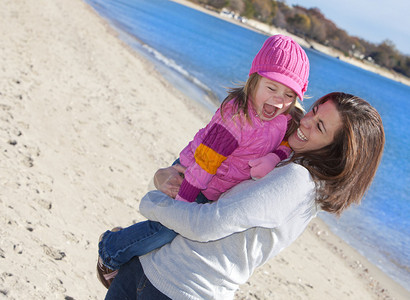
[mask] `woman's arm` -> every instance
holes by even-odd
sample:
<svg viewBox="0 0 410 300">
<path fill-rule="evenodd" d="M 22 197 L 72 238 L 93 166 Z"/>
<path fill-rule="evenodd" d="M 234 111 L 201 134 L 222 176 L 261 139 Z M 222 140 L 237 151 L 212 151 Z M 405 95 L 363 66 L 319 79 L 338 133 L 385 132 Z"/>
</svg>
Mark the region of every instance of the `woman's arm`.
<svg viewBox="0 0 410 300">
<path fill-rule="evenodd" d="M 307 169 L 295 164 L 291 164 L 276 169 L 265 177 L 256 181 L 247 181 L 238 185 L 225 194 L 215 203 L 206 204 L 188 203 L 174 200 L 159 191 L 149 192 L 142 200 L 140 206 L 140 212 L 146 217 L 151 220 L 157 221 L 187 238 L 198 241 L 205 242 L 222 238 L 234 233 L 243 231 L 253 227 L 275 228 L 292 216 L 298 206 L 312 197 L 314 186 Z"/>
</svg>

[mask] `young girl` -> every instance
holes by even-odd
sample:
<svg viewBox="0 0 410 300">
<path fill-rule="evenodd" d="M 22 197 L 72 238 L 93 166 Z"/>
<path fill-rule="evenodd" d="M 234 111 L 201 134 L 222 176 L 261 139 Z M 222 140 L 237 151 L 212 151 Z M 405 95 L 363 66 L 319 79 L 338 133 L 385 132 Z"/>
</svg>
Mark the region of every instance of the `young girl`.
<svg viewBox="0 0 410 300">
<path fill-rule="evenodd" d="M 182 201 L 203 203 L 217 200 L 221 194 L 241 182 L 251 178 L 260 178 L 267 174 L 282 160 L 289 156 L 291 150 L 284 141 L 288 127 L 295 127 L 303 112 L 296 107 L 297 97 L 302 100 L 308 84 L 309 62 L 306 53 L 292 38 L 277 34 L 267 39 L 253 60 L 248 79 L 245 86 L 231 90 L 207 126 L 199 131 L 187 147 L 182 150 L 179 160 L 180 164 L 186 167 L 185 176 L 178 192 L 170 190 L 161 190 L 170 196 Z M 108 231 L 104 233 L 99 244 L 99 262 L 97 268 L 100 280 L 108 288 L 115 273 L 107 274 L 118 268 L 133 257 L 145 254 L 169 242 L 176 236 L 175 232 L 154 221 L 145 221 L 118 231 Z"/>
</svg>

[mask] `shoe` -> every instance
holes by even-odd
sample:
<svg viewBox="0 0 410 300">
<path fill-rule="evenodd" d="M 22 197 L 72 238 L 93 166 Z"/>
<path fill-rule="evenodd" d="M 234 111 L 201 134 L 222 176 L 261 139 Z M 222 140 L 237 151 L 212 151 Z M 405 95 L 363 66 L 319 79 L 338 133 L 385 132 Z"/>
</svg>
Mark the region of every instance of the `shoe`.
<svg viewBox="0 0 410 300">
<path fill-rule="evenodd" d="M 100 256 L 98 256 L 97 269 L 97 277 L 102 284 L 108 289 L 117 274 L 118 274 L 118 270 L 113 270 L 105 266 Z M 123 228 L 121 227 L 116 227 L 111 230 L 113 232 L 119 231 Z M 103 235 L 102 233 L 99 239 L 99 243 L 102 239 Z"/>
<path fill-rule="evenodd" d="M 110 286 L 115 277 L 118 273 L 118 270 L 113 270 L 103 265 L 101 257 L 98 257 L 97 268 L 97 277 L 102 284 L 108 289 Z"/>
</svg>

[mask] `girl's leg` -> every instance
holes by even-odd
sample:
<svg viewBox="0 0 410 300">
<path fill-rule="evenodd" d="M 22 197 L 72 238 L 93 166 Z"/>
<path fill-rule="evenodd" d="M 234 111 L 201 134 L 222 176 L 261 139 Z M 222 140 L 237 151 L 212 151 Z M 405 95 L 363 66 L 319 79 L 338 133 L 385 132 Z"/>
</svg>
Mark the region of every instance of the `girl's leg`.
<svg viewBox="0 0 410 300">
<path fill-rule="evenodd" d="M 157 300 L 169 300 L 170 298 L 166 296 L 156 289 L 151 283 L 145 275 L 143 269 L 137 256 L 130 261 L 126 264 L 121 267 L 117 275 L 111 285 L 106 295 L 105 300 L 135 299 L 148 300 L 156 299 Z"/>
<path fill-rule="evenodd" d="M 160 224 L 159 222 L 149 221 L 140 222 L 116 232 L 109 231 L 105 232 L 99 244 L 99 253 L 104 265 L 114 270 L 119 269 L 120 266 L 129 261 L 135 256 L 141 256 L 170 242 L 174 239 L 177 234 L 173 231 Z"/>
<path fill-rule="evenodd" d="M 195 201 L 196 203 L 201 204 L 211 203 L 213 201 L 208 200 L 202 193 L 203 192 L 200 192 Z"/>
</svg>

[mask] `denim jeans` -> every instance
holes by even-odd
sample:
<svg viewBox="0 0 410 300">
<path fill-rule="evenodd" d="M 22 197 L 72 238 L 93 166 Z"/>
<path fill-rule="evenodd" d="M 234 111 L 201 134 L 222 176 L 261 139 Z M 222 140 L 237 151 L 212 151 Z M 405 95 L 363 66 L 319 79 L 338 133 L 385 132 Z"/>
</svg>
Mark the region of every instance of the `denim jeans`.
<svg viewBox="0 0 410 300">
<path fill-rule="evenodd" d="M 141 222 L 135 224 L 116 232 L 108 231 L 105 232 L 102 239 L 99 244 L 99 254 L 103 261 L 104 265 L 115 270 L 120 268 L 120 266 L 128 262 L 135 256 L 141 256 L 170 242 L 174 239 L 177 233 L 169 229 L 158 222 L 148 220 Z"/>
<path fill-rule="evenodd" d="M 103 237 L 99 244 L 99 255 L 102 259 L 104 265 L 111 269 L 116 270 L 135 256 L 141 256 L 161 247 L 166 244 L 169 243 L 176 237 L 177 233 L 170 229 L 169 229 L 158 222 L 148 220 L 146 221 L 140 222 L 115 232 L 107 231 L 103 234 Z M 198 203 L 205 203 L 210 202 L 201 192 L 195 201 Z"/>
<path fill-rule="evenodd" d="M 155 300 L 167 300 L 171 299 L 163 294 L 154 287 L 145 275 L 138 257 L 136 257 L 121 267 L 110 287 L 106 295 L 105 300 L 124 300 L 128 299 Z"/>
<path fill-rule="evenodd" d="M 135 224 L 116 232 L 108 231 L 105 232 L 102 239 L 99 244 L 99 255 L 102 259 L 104 265 L 111 269 L 116 270 L 133 258 L 135 256 L 141 256 L 150 252 L 155 249 L 159 248 L 166 244 L 171 242 L 175 237 L 177 233 L 157 222 L 148 220 L 141 222 Z M 199 194 L 195 201 L 202 204 L 210 202 L 201 192 Z M 179 163 L 179 158 L 173 164 Z"/>
</svg>

